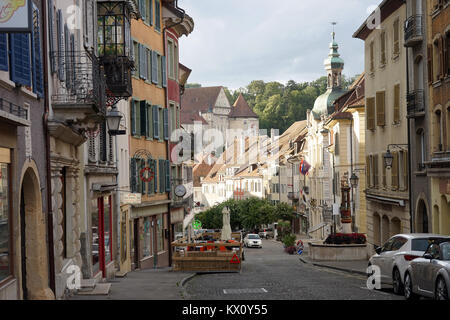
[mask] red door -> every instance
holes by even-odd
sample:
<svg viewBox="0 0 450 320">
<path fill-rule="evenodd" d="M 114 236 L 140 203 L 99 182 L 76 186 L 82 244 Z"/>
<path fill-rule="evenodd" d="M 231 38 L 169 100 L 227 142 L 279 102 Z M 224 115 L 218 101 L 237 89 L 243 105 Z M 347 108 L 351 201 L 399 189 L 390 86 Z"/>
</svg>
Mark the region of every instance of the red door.
<svg viewBox="0 0 450 320">
<path fill-rule="evenodd" d="M 98 245 L 99 265 L 99 269 L 102 273 L 103 277 L 106 277 L 106 264 L 112 260 L 112 248 L 111 244 L 112 236 L 112 218 L 111 220 L 112 215 L 111 196 L 107 196 L 105 197 L 100 197 L 97 199 L 98 203 Z"/>
</svg>

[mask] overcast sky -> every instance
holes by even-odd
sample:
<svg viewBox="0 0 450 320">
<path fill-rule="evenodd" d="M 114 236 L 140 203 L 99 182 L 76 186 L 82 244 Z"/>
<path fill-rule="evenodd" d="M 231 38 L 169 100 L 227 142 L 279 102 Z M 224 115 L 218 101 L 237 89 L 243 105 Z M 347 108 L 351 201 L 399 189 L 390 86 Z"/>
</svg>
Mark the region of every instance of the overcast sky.
<svg viewBox="0 0 450 320">
<path fill-rule="evenodd" d="M 180 62 L 193 70 L 188 82 L 211 86 L 223 85 L 233 90 L 247 85 L 253 80 L 276 81 L 283 83 L 293 79 L 297 82 L 314 80 L 325 74 L 323 62 L 328 55 L 332 29 L 331 22 L 336 20 L 336 38 L 341 56 L 345 60 L 344 75 L 353 76 L 363 71 L 363 40 L 353 39 L 352 35 L 369 15 L 368 10 L 379 4 L 382 0 L 206 0 L 179 0 L 179 4 L 194 20 L 195 25 L 193 33 L 187 37 L 183 36 L 180 42 Z"/>
</svg>

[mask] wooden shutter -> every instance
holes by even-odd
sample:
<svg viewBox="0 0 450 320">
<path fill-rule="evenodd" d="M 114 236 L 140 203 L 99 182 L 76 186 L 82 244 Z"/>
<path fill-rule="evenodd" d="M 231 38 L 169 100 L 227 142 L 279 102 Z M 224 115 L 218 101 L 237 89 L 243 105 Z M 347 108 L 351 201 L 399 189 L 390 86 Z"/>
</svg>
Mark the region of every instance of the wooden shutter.
<svg viewBox="0 0 450 320">
<path fill-rule="evenodd" d="M 373 155 L 373 167 L 374 183 L 374 187 L 377 188 L 379 187 L 379 174 L 378 157 L 379 155 L 377 154 L 375 155 Z"/>
<path fill-rule="evenodd" d="M 370 188 L 371 184 L 371 179 L 370 181 L 371 173 L 370 156 L 366 156 L 366 188 Z M 339 190 L 339 179 L 338 177 L 336 182 L 337 190 Z"/>
<path fill-rule="evenodd" d="M 156 105 L 154 105 L 153 108 L 153 135 L 155 139 L 159 139 L 159 107 Z"/>
<path fill-rule="evenodd" d="M 408 176 L 408 166 L 409 168 L 408 161 L 408 151 L 403 151 L 403 176 L 404 186 L 404 190 L 408 190 L 409 185 Z"/>
<path fill-rule="evenodd" d="M 375 67 L 374 66 L 374 44 L 373 40 L 370 44 L 369 50 L 370 52 L 369 51 L 370 57 L 370 71 L 373 72 L 374 72 Z"/>
<path fill-rule="evenodd" d="M 57 28 L 58 56 L 57 60 L 58 66 L 57 65 L 58 73 L 58 77 L 60 81 L 65 81 L 65 65 L 64 38 L 64 31 L 63 26 L 64 24 L 63 17 L 61 9 L 60 8 L 57 12 Z"/>
<path fill-rule="evenodd" d="M 32 49 L 33 47 L 32 56 L 32 62 L 33 70 L 32 74 L 33 80 L 33 92 L 39 97 L 44 97 L 43 69 L 41 51 L 41 40 L 40 33 L 41 35 L 40 26 L 40 18 L 39 9 L 33 4 L 33 19 L 32 42 Z"/>
<path fill-rule="evenodd" d="M 156 159 L 154 160 L 152 160 L 153 165 L 152 167 L 154 174 L 154 185 L 153 192 L 156 193 L 158 192 L 158 170 L 157 163 Z"/>
<path fill-rule="evenodd" d="M 382 184 L 383 188 L 386 188 L 387 187 L 386 174 L 386 166 L 385 166 L 383 161 L 384 159 L 385 154 L 384 153 L 380 156 L 382 156 L 382 160 L 381 158 L 382 164 Z"/>
<path fill-rule="evenodd" d="M 137 191 L 137 167 L 136 160 L 135 158 L 131 158 L 130 161 L 130 185 L 132 193 L 138 192 Z"/>
<path fill-rule="evenodd" d="M 394 54 L 399 54 L 400 50 L 399 41 L 399 20 L 396 20 L 394 23 L 394 49 Z"/>
<path fill-rule="evenodd" d="M 142 101 L 140 101 L 140 135 L 146 137 L 147 135 L 147 119 L 148 117 L 147 112 L 146 101 L 144 100 Z"/>
<path fill-rule="evenodd" d="M 158 68 L 157 53 L 156 51 L 152 51 L 152 61 L 151 65 L 152 73 L 152 83 L 157 84 L 158 82 Z"/>
<path fill-rule="evenodd" d="M 146 136 L 149 140 L 150 139 L 153 137 L 153 125 L 152 120 L 153 122 L 152 112 L 152 108 L 151 104 L 147 102 L 146 105 L 146 113 L 147 119 L 146 118 L 147 127 Z"/>
<path fill-rule="evenodd" d="M 160 0 L 155 0 L 155 29 L 158 31 L 160 31 L 161 26 L 160 11 Z"/>
<path fill-rule="evenodd" d="M 153 25 L 153 0 L 149 0 L 149 24 L 152 25 Z"/>
<path fill-rule="evenodd" d="M 130 115 L 131 127 L 131 132 L 132 136 L 136 135 L 136 119 L 135 112 L 136 114 L 135 105 L 135 101 L 133 98 L 131 101 Z"/>
<path fill-rule="evenodd" d="M 146 79 L 146 71 L 147 73 L 146 64 L 146 54 L 145 49 L 146 49 L 142 44 L 138 44 L 139 48 L 139 74 L 140 78 L 145 79 Z"/>
<path fill-rule="evenodd" d="M 334 144 L 335 146 L 335 155 L 337 155 L 338 157 L 339 153 L 339 134 L 337 131 L 335 134 Z"/>
<path fill-rule="evenodd" d="M 9 33 L 10 38 L 11 48 L 11 80 L 16 83 L 26 86 L 31 86 L 31 78 L 30 49 L 30 35 L 25 33 Z"/>
<path fill-rule="evenodd" d="M 152 180 L 147 183 L 147 195 L 151 195 L 152 194 L 153 186 L 153 182 L 154 184 L 153 180 Z M 148 159 L 147 162 L 147 167 L 150 168 L 151 172 L 153 171 L 152 166 L 152 159 Z"/>
<path fill-rule="evenodd" d="M 140 136 L 141 134 L 141 114 L 140 101 L 135 101 L 135 132 L 136 136 Z"/>
<path fill-rule="evenodd" d="M 382 65 L 386 64 L 386 35 L 385 31 L 382 31 L 380 35 L 381 53 L 380 61 Z"/>
<path fill-rule="evenodd" d="M 393 164 L 391 169 L 392 175 L 392 182 L 391 186 L 393 190 L 398 190 L 399 186 L 399 161 L 398 152 L 393 152 Z"/>
<path fill-rule="evenodd" d="M 163 128 L 164 140 L 168 140 L 169 138 L 169 123 L 168 110 L 169 109 L 165 108 L 163 110 Z"/>
<path fill-rule="evenodd" d="M 161 57 L 162 61 L 162 83 L 163 87 L 167 87 L 167 78 L 166 61 L 166 57 L 164 56 Z"/>
<path fill-rule="evenodd" d="M 428 69 L 428 82 L 430 85 L 433 81 L 433 49 L 432 45 L 428 45 L 427 51 Z"/>
<path fill-rule="evenodd" d="M 7 71 L 9 70 L 8 63 L 8 51 L 7 40 L 8 38 L 7 33 L 0 33 L 0 70 Z"/>
<path fill-rule="evenodd" d="M 385 124 L 385 93 L 384 91 L 382 92 L 377 92 L 376 95 L 376 105 L 377 121 L 377 125 L 380 126 L 384 126 Z"/>
<path fill-rule="evenodd" d="M 165 181 L 166 188 L 166 192 L 170 192 L 171 190 L 171 171 L 170 162 L 169 160 L 165 160 L 166 172 L 165 171 L 166 179 L 166 183 Z"/>
<path fill-rule="evenodd" d="M 159 191 L 160 193 L 164 193 L 165 191 L 165 165 L 164 160 L 159 159 Z"/>
<path fill-rule="evenodd" d="M 400 121 L 400 84 L 398 84 L 394 86 L 394 122 L 396 122 L 396 123 Z"/>
<path fill-rule="evenodd" d="M 139 10 L 141 14 L 143 22 L 144 21 L 146 21 L 147 17 L 147 1 L 149 0 L 139 0 Z"/>
<path fill-rule="evenodd" d="M 366 105 L 367 111 L 367 129 L 370 130 L 374 130 L 375 128 L 375 98 L 367 98 L 367 107 Z"/>
</svg>

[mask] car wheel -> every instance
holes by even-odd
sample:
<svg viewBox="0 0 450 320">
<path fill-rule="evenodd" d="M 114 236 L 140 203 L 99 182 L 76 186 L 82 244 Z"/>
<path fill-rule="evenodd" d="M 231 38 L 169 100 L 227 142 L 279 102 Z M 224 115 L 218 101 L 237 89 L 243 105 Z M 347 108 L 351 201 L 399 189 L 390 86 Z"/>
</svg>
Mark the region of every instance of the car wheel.
<svg viewBox="0 0 450 320">
<path fill-rule="evenodd" d="M 418 297 L 413 291 L 413 285 L 411 277 L 409 273 L 406 273 L 405 275 L 404 294 L 406 300 L 414 300 L 418 298 Z"/>
<path fill-rule="evenodd" d="M 396 268 L 395 267 L 393 274 L 393 290 L 396 295 L 400 295 L 403 294 L 404 287 L 403 286 L 401 279 L 400 273 L 398 269 Z"/>
<path fill-rule="evenodd" d="M 438 278 L 435 291 L 435 299 L 438 300 L 449 300 L 448 290 L 444 278 L 443 280 L 442 276 Z"/>
</svg>

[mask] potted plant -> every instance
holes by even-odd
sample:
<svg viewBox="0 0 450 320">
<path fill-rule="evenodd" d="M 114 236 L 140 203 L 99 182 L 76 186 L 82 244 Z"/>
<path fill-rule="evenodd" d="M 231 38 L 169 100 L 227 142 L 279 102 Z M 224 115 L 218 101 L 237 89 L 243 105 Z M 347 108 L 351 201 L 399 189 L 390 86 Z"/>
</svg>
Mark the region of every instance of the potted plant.
<svg viewBox="0 0 450 320">
<path fill-rule="evenodd" d="M 286 252 L 292 255 L 293 254 L 296 252 L 295 242 L 296 240 L 296 236 L 293 234 L 287 234 L 289 235 L 285 235 L 283 239 L 283 243 L 285 248 L 285 252 Z"/>
</svg>

